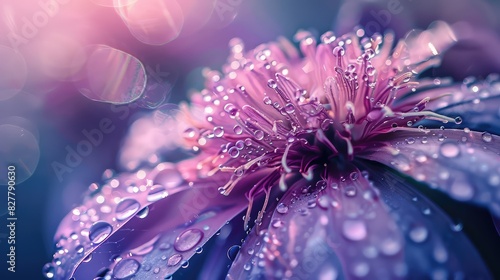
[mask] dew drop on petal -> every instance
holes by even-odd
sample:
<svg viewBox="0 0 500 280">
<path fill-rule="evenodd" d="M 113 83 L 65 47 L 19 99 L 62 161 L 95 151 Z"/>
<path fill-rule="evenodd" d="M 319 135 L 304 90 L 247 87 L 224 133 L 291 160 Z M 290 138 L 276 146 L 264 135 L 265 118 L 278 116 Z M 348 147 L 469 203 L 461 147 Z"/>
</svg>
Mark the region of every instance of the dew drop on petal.
<svg viewBox="0 0 500 280">
<path fill-rule="evenodd" d="M 445 248 L 439 245 L 435 247 L 433 251 L 433 255 L 436 261 L 440 263 L 443 263 L 447 261 L 448 259 L 448 253 Z"/>
<path fill-rule="evenodd" d="M 342 232 L 345 237 L 350 240 L 355 241 L 359 241 L 364 239 L 367 235 L 367 231 L 366 226 L 364 222 L 360 220 L 345 220 L 342 227 Z"/>
<path fill-rule="evenodd" d="M 241 247 L 242 246 L 236 245 L 234 245 L 230 247 L 227 252 L 227 257 L 232 261 L 234 261 Z"/>
<path fill-rule="evenodd" d="M 474 190 L 472 186 L 467 182 L 456 180 L 451 186 L 450 190 L 451 194 L 455 199 L 464 201 L 469 200 L 474 196 Z"/>
<path fill-rule="evenodd" d="M 441 155 L 448 158 L 454 158 L 460 155 L 460 149 L 458 145 L 458 144 L 451 142 L 446 142 L 441 145 L 439 150 L 440 150 Z"/>
<path fill-rule="evenodd" d="M 364 277 L 367 275 L 368 275 L 370 269 L 368 264 L 364 262 L 359 262 L 361 263 L 356 263 L 353 267 L 353 274 L 357 277 Z"/>
<path fill-rule="evenodd" d="M 356 194 L 357 192 L 355 187 L 353 186 L 347 186 L 344 191 L 345 191 L 345 195 L 349 197 L 353 197 L 357 195 Z"/>
<path fill-rule="evenodd" d="M 180 234 L 176 239 L 174 243 L 174 247 L 177 251 L 182 252 L 188 251 L 192 249 L 202 240 L 203 236 L 203 232 L 197 229 L 188 229 Z"/>
<path fill-rule="evenodd" d="M 215 137 L 218 137 L 219 138 L 223 136 L 224 134 L 224 128 L 222 126 L 218 126 L 213 129 L 213 130 Z"/>
<path fill-rule="evenodd" d="M 402 247 L 402 245 L 400 241 L 396 239 L 392 238 L 386 238 L 380 245 L 380 251 L 384 254 L 389 256 L 397 254 L 401 249 Z"/>
<path fill-rule="evenodd" d="M 482 140 L 487 143 L 490 143 L 491 142 L 493 138 L 491 134 L 487 132 L 483 132 L 485 133 L 482 133 Z"/>
<path fill-rule="evenodd" d="M 43 266 L 42 271 L 43 274 L 46 278 L 50 279 L 54 278 L 55 274 L 55 269 L 52 263 L 47 263 Z"/>
<path fill-rule="evenodd" d="M 117 279 L 124 279 L 130 277 L 134 275 L 139 271 L 140 265 L 138 261 L 134 259 L 128 258 L 130 259 L 123 259 L 119 262 L 116 265 L 113 270 L 113 276 Z"/>
<path fill-rule="evenodd" d="M 415 143 L 415 138 L 411 137 L 405 139 L 406 143 L 411 145 L 411 144 Z"/>
<path fill-rule="evenodd" d="M 81 245 L 79 245 L 75 247 L 75 252 L 76 250 L 77 254 L 83 254 L 84 252 L 84 247 Z"/>
<path fill-rule="evenodd" d="M 236 158 L 238 157 L 240 152 L 239 151 L 237 147 L 233 146 L 234 147 L 231 147 L 228 151 L 229 156 L 232 158 Z"/>
<path fill-rule="evenodd" d="M 196 134 L 196 132 L 194 128 L 188 128 L 184 131 L 183 135 L 184 137 L 189 138 L 193 138 Z"/>
<path fill-rule="evenodd" d="M 150 203 L 151 202 L 157 201 L 164 198 L 168 196 L 168 192 L 167 191 L 163 186 L 159 185 L 156 185 L 152 187 L 148 194 L 147 199 Z"/>
<path fill-rule="evenodd" d="M 258 131 L 255 131 L 254 135 L 257 140 L 262 140 L 264 137 L 264 132 L 260 130 L 256 130 Z"/>
<path fill-rule="evenodd" d="M 427 239 L 428 233 L 427 229 L 423 226 L 415 226 L 410 230 L 409 235 L 410 238 L 413 242 L 418 243 L 424 242 Z"/>
<path fill-rule="evenodd" d="M 114 48 L 102 45 L 92 47 L 84 69 L 83 78 L 76 82 L 77 90 L 86 97 L 94 101 L 105 102 L 115 104 L 125 104 L 130 103 L 138 99 L 142 94 L 146 85 L 146 70 L 140 61 L 131 55 Z"/>
<path fill-rule="evenodd" d="M 251 268 L 252 267 L 250 263 L 245 263 L 247 264 L 244 264 L 243 268 L 245 271 L 249 271 Z"/>
<path fill-rule="evenodd" d="M 285 214 L 287 213 L 289 208 L 285 204 L 281 203 L 277 206 L 276 211 L 281 214 Z"/>
<path fill-rule="evenodd" d="M 170 266 L 175 266 L 180 263 L 183 258 L 182 255 L 178 254 L 175 254 L 170 257 L 169 258 L 167 261 L 167 265 Z"/>
<path fill-rule="evenodd" d="M 89 237 L 90 241 L 96 244 L 100 243 L 106 239 L 112 231 L 112 226 L 106 222 L 100 221 L 98 221 L 91 226 L 89 230 Z"/>
<path fill-rule="evenodd" d="M 88 255 L 82 260 L 82 262 L 87 263 L 91 261 L 93 256 L 92 253 Z"/>
<path fill-rule="evenodd" d="M 243 130 L 243 128 L 241 126 L 237 125 L 235 125 L 233 129 L 234 133 L 238 135 L 242 134 Z"/>
<path fill-rule="evenodd" d="M 457 223 L 452 223 L 450 227 L 453 230 L 451 231 L 458 232 L 462 231 L 463 227 L 463 224 L 459 222 L 455 222 Z"/>
<path fill-rule="evenodd" d="M 146 207 L 144 208 L 138 212 L 136 216 L 139 218 L 143 219 L 143 218 L 147 217 L 147 216 L 149 213 L 149 207 Z"/>
<path fill-rule="evenodd" d="M 155 185 L 158 184 L 163 186 L 166 188 L 173 188 L 179 186 L 184 180 L 182 176 L 176 168 L 172 167 L 167 167 L 159 172 L 155 177 L 153 181 Z"/>
<path fill-rule="evenodd" d="M 116 215 L 117 220 L 122 221 L 120 220 L 125 220 L 132 216 L 133 215 L 139 210 L 140 206 L 140 205 L 136 200 L 131 198 L 127 198 L 119 202 L 115 209 Z"/>
<path fill-rule="evenodd" d="M 500 184 L 500 176 L 495 174 L 494 174 L 490 175 L 490 176 L 488 180 L 488 183 L 492 186 L 499 186 Z"/>
</svg>

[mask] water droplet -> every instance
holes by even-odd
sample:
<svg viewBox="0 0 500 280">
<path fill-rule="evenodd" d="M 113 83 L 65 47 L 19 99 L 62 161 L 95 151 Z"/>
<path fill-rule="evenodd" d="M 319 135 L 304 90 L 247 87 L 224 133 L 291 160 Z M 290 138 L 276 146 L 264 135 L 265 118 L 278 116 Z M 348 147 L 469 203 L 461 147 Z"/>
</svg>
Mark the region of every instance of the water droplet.
<svg viewBox="0 0 500 280">
<path fill-rule="evenodd" d="M 286 214 L 288 211 L 288 206 L 284 205 L 286 204 L 280 203 L 277 207 L 276 209 L 278 213 L 282 214 Z"/>
<path fill-rule="evenodd" d="M 343 224 L 342 231 L 344 236 L 348 239 L 354 241 L 359 241 L 364 239 L 367 235 L 367 231 L 366 226 L 364 222 L 360 220 L 345 220 Z"/>
<path fill-rule="evenodd" d="M 152 187 L 148 194 L 147 199 L 150 203 L 151 202 L 157 201 L 164 198 L 168 196 L 168 193 L 164 187 L 160 185 L 156 185 Z"/>
<path fill-rule="evenodd" d="M 411 137 L 407 138 L 405 140 L 407 144 L 411 144 L 410 145 L 415 143 L 415 138 Z"/>
<path fill-rule="evenodd" d="M 268 86 L 273 89 L 277 88 L 277 84 L 275 80 L 271 79 L 269 80 L 268 81 Z"/>
<path fill-rule="evenodd" d="M 185 268 L 189 267 L 189 263 L 187 260 L 183 262 L 181 266 L 183 268 Z"/>
<path fill-rule="evenodd" d="M 125 220 L 132 216 L 133 215 L 139 210 L 140 204 L 134 199 L 130 198 L 126 198 L 118 203 L 115 210 L 117 220 L 122 221 L 120 220 Z"/>
<path fill-rule="evenodd" d="M 138 212 L 136 216 L 139 218 L 143 219 L 143 218 L 147 217 L 147 216 L 149 212 L 149 207 L 146 207 L 144 208 Z"/>
<path fill-rule="evenodd" d="M 91 261 L 92 259 L 92 255 L 93 257 L 92 253 L 88 255 L 82 260 L 82 262 L 87 263 Z"/>
<path fill-rule="evenodd" d="M 255 138 L 258 140 L 262 140 L 264 137 L 264 132 L 260 130 L 256 130 L 254 134 Z"/>
<path fill-rule="evenodd" d="M 350 175 L 350 177 L 352 181 L 356 181 L 358 179 L 359 175 L 359 173 L 357 172 L 352 172 Z"/>
<path fill-rule="evenodd" d="M 230 247 L 227 252 L 227 257 L 232 261 L 234 261 L 241 247 L 242 246 L 236 245 L 234 245 Z"/>
<path fill-rule="evenodd" d="M 223 136 L 224 134 L 224 128 L 222 126 L 218 126 L 214 128 L 213 131 L 215 136 L 219 138 Z"/>
<path fill-rule="evenodd" d="M 77 254 L 83 254 L 84 252 L 84 247 L 81 245 L 79 245 L 75 247 L 75 252 L 76 250 Z"/>
<path fill-rule="evenodd" d="M 401 249 L 402 247 L 402 245 L 400 241 L 394 238 L 386 238 L 380 245 L 380 251 L 384 254 L 390 256 L 397 254 Z"/>
<path fill-rule="evenodd" d="M 463 224 L 459 222 L 455 222 L 457 223 L 452 223 L 451 226 L 450 226 L 453 231 L 458 232 L 462 231 L 463 227 Z"/>
<path fill-rule="evenodd" d="M 482 133 L 482 137 L 481 135 L 483 141 L 489 143 L 491 142 L 493 138 L 491 134 L 487 132 Z"/>
<path fill-rule="evenodd" d="M 415 226 L 410 230 L 409 235 L 410 239 L 415 242 L 418 243 L 424 242 L 427 239 L 428 233 L 427 229 L 423 226 Z"/>
<path fill-rule="evenodd" d="M 130 277 L 134 275 L 139 271 L 140 265 L 138 261 L 134 259 L 130 258 L 126 259 L 124 259 L 117 263 L 113 270 L 113 276 L 118 279 L 124 279 Z"/>
<path fill-rule="evenodd" d="M 167 167 L 163 169 L 157 174 L 153 180 L 154 184 L 157 185 L 161 185 L 165 187 L 166 188 L 173 188 L 179 186 L 184 180 L 180 173 L 179 172 L 175 167 L 171 166 L 167 166 Z M 153 186 L 154 189 L 157 186 Z"/>
<path fill-rule="evenodd" d="M 98 221 L 91 226 L 89 230 L 89 237 L 90 241 L 96 244 L 100 243 L 106 239 L 112 231 L 112 226 L 106 222 L 100 221 Z"/>
<path fill-rule="evenodd" d="M 416 161 L 420 163 L 423 163 L 427 161 L 427 157 L 422 151 L 418 150 L 416 150 L 414 156 Z"/>
<path fill-rule="evenodd" d="M 55 274 L 55 269 L 52 263 L 46 263 L 43 267 L 42 271 L 45 277 L 49 279 L 50 279 L 54 278 Z"/>
<path fill-rule="evenodd" d="M 459 180 L 455 180 L 450 189 L 450 191 L 455 199 L 464 201 L 469 200 L 474 196 L 474 190 L 473 188 L 468 182 Z"/>
<path fill-rule="evenodd" d="M 353 197 L 355 196 L 357 192 L 355 187 L 351 185 L 350 185 L 346 187 L 345 188 L 345 195 L 349 197 Z"/>
<path fill-rule="evenodd" d="M 243 130 L 243 128 L 241 126 L 237 125 L 235 125 L 233 129 L 234 133 L 238 135 L 242 134 Z"/>
<path fill-rule="evenodd" d="M 459 116 L 454 119 L 454 120 L 456 124 L 461 124 L 463 121 L 461 117 Z"/>
<path fill-rule="evenodd" d="M 494 174 L 490 175 L 490 176 L 488 180 L 488 183 L 492 186 L 496 186 L 500 185 L 500 176 L 495 174 Z"/>
<path fill-rule="evenodd" d="M 448 254 L 445 248 L 439 245 L 434 248 L 433 255 L 435 259 L 438 263 L 442 263 L 446 262 L 448 258 Z"/>
<path fill-rule="evenodd" d="M 173 255 L 168 259 L 167 264 L 169 266 L 175 266 L 180 263 L 183 258 L 182 255 L 178 254 L 175 254 Z"/>
<path fill-rule="evenodd" d="M 197 229 L 188 229 L 181 233 L 176 239 L 174 243 L 174 246 L 177 251 L 182 252 L 188 251 L 192 249 L 202 240 L 203 236 L 203 232 Z"/>
<path fill-rule="evenodd" d="M 196 130 L 193 128 L 187 128 L 183 133 L 184 137 L 187 138 L 194 138 L 196 134 Z"/>
<path fill-rule="evenodd" d="M 238 157 L 240 153 L 238 148 L 234 146 L 232 147 L 228 150 L 228 153 L 231 158 L 236 158 Z"/>
<path fill-rule="evenodd" d="M 293 104 L 289 103 L 287 103 L 284 108 L 285 108 L 286 113 L 291 114 L 295 112 L 295 106 Z"/>
<path fill-rule="evenodd" d="M 345 52 L 344 48 L 340 46 L 336 46 L 333 50 L 334 51 L 332 51 L 335 56 L 344 56 Z"/>
<path fill-rule="evenodd" d="M 321 208 L 326 209 L 328 209 L 331 203 L 330 199 L 328 195 L 324 195 L 319 198 L 318 199 L 318 204 Z"/>
<path fill-rule="evenodd" d="M 450 142 L 444 142 L 440 147 L 440 153 L 445 157 L 450 158 L 454 158 L 460 155 L 460 149 L 459 147 L 456 143 Z"/>
<path fill-rule="evenodd" d="M 428 138 L 424 136 L 423 138 L 422 136 L 421 143 L 424 144 L 428 143 Z"/>
<path fill-rule="evenodd" d="M 357 277 L 364 277 L 368 275 L 369 271 L 369 266 L 368 264 L 364 262 L 362 262 L 355 264 L 353 267 L 353 274 Z"/>
<path fill-rule="evenodd" d="M 368 258 L 374 258 L 378 256 L 378 251 L 376 247 L 374 246 L 367 246 L 363 251 L 363 255 Z"/>
<path fill-rule="evenodd" d="M 249 271 L 251 268 L 251 264 L 249 263 L 245 263 L 243 268 L 244 268 L 245 271 Z"/>
</svg>

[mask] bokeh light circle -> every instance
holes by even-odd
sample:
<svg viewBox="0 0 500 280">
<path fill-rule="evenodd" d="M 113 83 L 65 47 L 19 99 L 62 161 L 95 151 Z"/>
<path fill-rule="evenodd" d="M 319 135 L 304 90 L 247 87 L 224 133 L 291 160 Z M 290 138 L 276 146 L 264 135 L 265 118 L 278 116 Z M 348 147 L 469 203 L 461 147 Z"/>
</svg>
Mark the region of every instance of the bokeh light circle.
<svg viewBox="0 0 500 280">
<path fill-rule="evenodd" d="M 27 75 L 27 67 L 26 62 L 23 56 L 17 51 L 9 47 L 4 46 L 0 45 L 0 101 L 8 99 L 12 97 L 18 93 L 24 86 L 26 81 Z"/>
<path fill-rule="evenodd" d="M 115 104 L 125 104 L 130 103 L 138 99 L 142 94 L 145 88 L 147 79 L 145 69 L 142 63 L 132 55 L 106 45 L 94 45 L 89 48 L 89 54 L 79 80 L 74 82 L 79 92 L 91 100 Z"/>
<path fill-rule="evenodd" d="M 35 136 L 30 132 L 24 128 L 10 124 L 2 124 L 0 127 L 0 135 L 2 135 L 2 140 L 0 143 L 0 166 L 1 174 L 5 174 L 9 166 L 15 166 L 15 180 L 16 184 L 22 183 L 30 177 L 31 177 L 37 167 L 40 156 L 40 148 Z M 8 181 L 6 176 L 0 176 L 0 185 L 6 185 Z"/>
</svg>

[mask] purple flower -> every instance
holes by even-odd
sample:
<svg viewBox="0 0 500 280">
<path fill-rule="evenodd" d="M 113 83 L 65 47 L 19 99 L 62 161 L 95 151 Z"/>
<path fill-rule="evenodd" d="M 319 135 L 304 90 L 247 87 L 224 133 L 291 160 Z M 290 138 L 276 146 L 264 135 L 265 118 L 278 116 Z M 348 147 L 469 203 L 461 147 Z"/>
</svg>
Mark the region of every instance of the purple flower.
<svg viewBox="0 0 500 280">
<path fill-rule="evenodd" d="M 489 116 L 499 114 L 500 81 L 493 75 L 483 82 L 468 81 L 457 85 L 441 79 L 415 79 L 419 74 L 440 62 L 440 54 L 457 41 L 453 31 L 446 23 L 439 22 L 427 31 L 414 31 L 393 47 L 394 35 L 365 37 L 363 29 L 337 38 L 333 33 L 325 33 L 318 44 L 310 34 L 303 32 L 297 34 L 302 55 L 285 38 L 245 53 L 240 40 L 231 41 L 231 55 L 222 73 L 206 70 L 206 88 L 193 96 L 191 107 L 184 106 L 175 123 L 181 128 L 185 146 L 196 153 L 196 157 L 177 163 L 161 163 L 153 168 L 115 175 L 110 171 L 105 171 L 103 184 L 92 184 L 84 203 L 70 212 L 62 222 L 55 237 L 57 249 L 53 261 L 43 268 L 49 278 L 102 279 L 161 279 L 171 275 L 187 262 L 221 227 L 244 211 L 244 229 L 253 225 L 229 270 L 227 279 L 395 279 L 400 278 L 431 279 L 490 279 L 490 274 L 471 242 L 451 221 L 446 214 L 419 192 L 423 184 L 448 194 L 455 199 L 489 207 L 494 216 L 500 217 L 500 137 L 486 132 L 476 132 L 462 126 L 466 123 L 471 127 L 489 122 Z M 497 123 L 490 126 L 490 131 L 499 132 Z M 214 279 L 210 274 L 202 274 L 200 279 Z"/>
</svg>

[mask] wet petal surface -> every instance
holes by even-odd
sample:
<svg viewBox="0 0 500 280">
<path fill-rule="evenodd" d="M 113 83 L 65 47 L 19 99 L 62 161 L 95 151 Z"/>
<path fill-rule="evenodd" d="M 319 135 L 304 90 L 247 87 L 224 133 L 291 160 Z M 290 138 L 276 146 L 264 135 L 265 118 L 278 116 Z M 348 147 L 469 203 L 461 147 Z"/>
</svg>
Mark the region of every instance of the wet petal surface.
<svg viewBox="0 0 500 280">
<path fill-rule="evenodd" d="M 144 279 L 159 279 L 172 274 L 178 269 L 224 224 L 248 205 L 244 196 L 238 195 L 219 200 L 213 200 L 221 194 L 216 190 L 220 183 L 212 178 L 204 182 L 200 180 L 189 184 L 181 174 L 184 170 L 170 164 L 160 164 L 157 168 L 147 172 L 142 169 L 133 174 L 123 174 L 118 177 L 110 177 L 100 189 L 96 184 L 90 185 L 95 192 L 88 197 L 84 204 L 74 209 L 62 222 L 56 236 L 58 249 L 53 263 L 48 265 L 54 268 L 56 279 L 67 279 L 72 276 L 82 279 L 111 275 L 118 279 L 134 276 Z"/>
<path fill-rule="evenodd" d="M 389 268 L 403 261 L 403 240 L 396 225 L 370 184 L 359 172 L 354 172 L 352 176 L 331 184 L 318 192 L 305 192 L 311 183 L 304 180 L 297 182 L 278 203 L 274 212 L 267 215 L 260 227 L 254 229 L 247 238 L 229 272 L 228 279 L 344 279 L 342 278 L 356 279 L 360 278 L 373 279 L 399 278 L 398 271 Z"/>
<path fill-rule="evenodd" d="M 468 130 L 431 130 L 427 133 L 415 129 L 415 131 L 401 131 L 382 136 L 389 145 L 381 147 L 374 147 L 365 151 L 362 157 L 383 163 L 411 176 L 418 181 L 425 182 L 433 188 L 437 188 L 445 192 L 456 200 L 473 202 L 488 207 L 495 216 L 500 216 L 500 194 L 498 190 L 500 179 L 500 138 L 487 132 L 481 133 Z"/>
<path fill-rule="evenodd" d="M 436 206 L 418 191 L 415 185 L 393 171 L 389 170 L 384 166 L 371 163 L 362 163 L 370 175 L 370 179 L 378 189 L 381 199 L 390 209 L 391 215 L 395 220 L 405 239 L 405 266 L 394 267 L 409 278 L 420 279 L 491 279 L 490 275 L 480 256 L 459 225 L 452 221 L 440 208 Z"/>
</svg>

